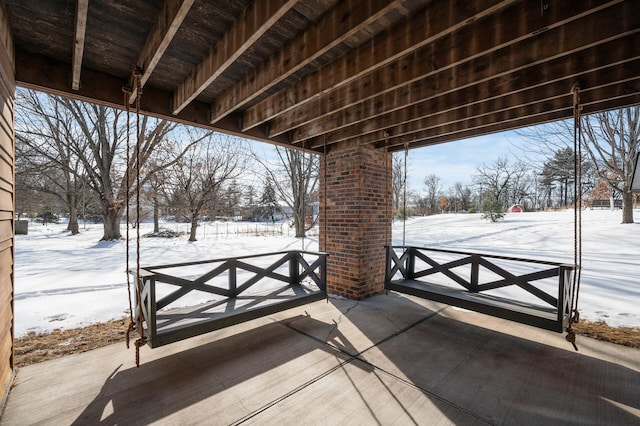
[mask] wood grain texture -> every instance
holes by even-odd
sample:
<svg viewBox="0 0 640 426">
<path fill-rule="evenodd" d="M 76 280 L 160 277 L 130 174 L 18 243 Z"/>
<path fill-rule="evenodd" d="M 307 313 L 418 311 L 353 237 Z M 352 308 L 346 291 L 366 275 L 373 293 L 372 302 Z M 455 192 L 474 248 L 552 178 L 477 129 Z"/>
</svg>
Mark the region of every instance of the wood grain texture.
<svg viewBox="0 0 640 426">
<path fill-rule="evenodd" d="M 273 1 L 254 1 L 234 23 L 230 29 L 225 33 L 220 42 L 213 46 L 206 57 L 195 67 L 190 75 L 178 86 L 173 96 L 173 113 L 177 114 L 190 102 L 206 89 L 212 82 L 218 78 L 283 16 L 296 4 L 298 0 L 275 0 Z"/>
<path fill-rule="evenodd" d="M 358 79 L 370 72 L 383 67 L 391 62 L 467 25 L 504 7 L 513 1 L 481 0 L 472 1 L 458 0 L 453 2 L 436 2 L 421 10 L 417 14 L 408 16 L 388 31 L 382 32 L 356 48 L 350 53 L 332 62 L 321 70 L 309 75 L 293 85 L 272 95 L 245 111 L 243 118 L 243 129 L 248 129 L 272 119 L 276 116 L 297 109 L 309 101 Z M 274 127 L 270 130 L 272 135 L 286 131 Z"/>
<path fill-rule="evenodd" d="M 53 3 L 46 0 L 3 0 L 3 15 L 12 30 L 19 83 L 33 88 L 116 106 L 122 104 L 121 88 L 129 84 L 133 66 L 143 67 L 144 113 L 285 146 L 322 151 L 321 145 L 344 143 L 381 145 L 379 137 L 382 132 L 405 138 L 410 148 L 471 135 L 480 135 L 526 122 L 536 124 L 566 116 L 554 107 L 546 115 L 529 106 L 532 101 L 543 104 L 565 96 L 569 77 L 586 79 L 590 89 L 607 86 L 611 92 L 598 91 L 604 99 L 590 103 L 591 108 L 622 106 L 640 102 L 640 94 L 629 79 L 637 53 L 640 11 L 636 0 L 593 0 L 582 2 L 547 0 L 543 3 L 520 0 L 299 0 L 210 2 L 205 0 L 169 0 L 165 2 L 92 0 L 89 4 L 80 90 L 72 90 L 72 43 L 77 0 L 63 0 Z M 508 118 L 507 109 L 533 115 L 497 123 L 496 119 Z M 466 122 L 474 127 L 464 130 L 459 127 Z M 539 80 L 529 78 L 539 72 Z"/>
<path fill-rule="evenodd" d="M 225 92 L 212 106 L 212 114 L 211 121 L 214 123 L 228 114 L 234 109 L 242 106 L 249 101 L 293 74 L 325 53 L 373 23 L 399 5 L 402 1 L 396 0 L 346 0 L 338 3 L 337 7 L 324 16 L 320 22 L 311 26 L 302 34 L 297 37 L 248 76 Z"/>
<path fill-rule="evenodd" d="M 194 0 L 166 0 L 163 6 L 152 30 L 149 34 L 136 63 L 132 70 L 137 67 L 142 73 L 140 77 L 140 87 L 144 86 L 154 71 L 169 45 L 173 40 L 183 21 L 193 4 Z M 133 75 L 128 83 L 131 90 L 130 102 L 134 102 L 138 94 L 138 90 L 133 80 Z"/>
<path fill-rule="evenodd" d="M 271 136 L 293 128 L 291 142 L 300 141 L 359 122 L 375 119 L 394 110 L 405 107 L 441 94 L 464 89 L 492 78 L 526 72 L 527 68 L 554 60 L 612 39 L 623 39 L 640 31 L 640 13 L 625 20 L 626 5 L 614 5 L 606 10 L 611 20 L 620 24 L 604 29 L 597 29 L 601 22 L 602 16 L 593 12 L 597 9 L 587 9 L 579 20 L 568 6 L 565 11 L 558 11 L 557 21 L 549 24 L 544 32 L 537 34 L 535 30 L 539 24 L 532 19 L 516 20 L 526 11 L 519 4 L 498 15 L 490 17 L 488 22 L 464 28 L 459 32 L 437 41 L 423 49 L 344 87 L 316 99 L 292 113 L 279 116 L 272 123 L 270 132 Z M 451 108 L 444 104 L 441 110 Z M 573 72 L 584 71 L 575 68 Z M 556 74 L 546 73 L 550 77 Z"/>
</svg>

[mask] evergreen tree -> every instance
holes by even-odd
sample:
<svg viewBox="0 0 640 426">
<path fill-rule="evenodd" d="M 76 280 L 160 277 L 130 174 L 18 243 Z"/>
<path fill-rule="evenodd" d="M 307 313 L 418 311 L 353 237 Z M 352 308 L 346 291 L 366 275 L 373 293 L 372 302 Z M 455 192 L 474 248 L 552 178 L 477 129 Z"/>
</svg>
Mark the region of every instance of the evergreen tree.
<svg viewBox="0 0 640 426">
<path fill-rule="evenodd" d="M 276 192 L 270 177 L 267 177 L 260 200 L 260 215 L 263 220 L 270 220 L 275 223 L 275 218 L 274 216 L 279 210 L 276 194 Z"/>
<path fill-rule="evenodd" d="M 480 210 L 482 214 L 482 219 L 488 220 L 492 222 L 496 222 L 503 218 L 505 214 L 503 205 L 495 191 L 489 190 L 483 194 L 482 201 L 480 205 Z"/>
</svg>

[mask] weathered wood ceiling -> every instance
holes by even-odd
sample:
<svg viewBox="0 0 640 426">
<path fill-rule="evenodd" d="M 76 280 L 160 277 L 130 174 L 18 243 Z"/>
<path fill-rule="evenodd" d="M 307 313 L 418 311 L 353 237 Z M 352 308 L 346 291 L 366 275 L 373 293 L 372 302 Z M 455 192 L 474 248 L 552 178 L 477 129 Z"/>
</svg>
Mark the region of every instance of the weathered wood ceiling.
<svg viewBox="0 0 640 426">
<path fill-rule="evenodd" d="M 640 103 L 640 0 L 269 0 L 126 0 L 2 0 L 14 42 L 17 82 L 23 86 L 121 107 L 123 103 L 122 87 L 129 85 L 135 68 L 142 69 L 142 110 L 147 113 L 260 140 L 322 151 L 338 143 L 369 144 L 391 150 L 429 145 L 568 117 L 572 115 L 571 87 L 579 81 L 584 114 Z"/>
</svg>

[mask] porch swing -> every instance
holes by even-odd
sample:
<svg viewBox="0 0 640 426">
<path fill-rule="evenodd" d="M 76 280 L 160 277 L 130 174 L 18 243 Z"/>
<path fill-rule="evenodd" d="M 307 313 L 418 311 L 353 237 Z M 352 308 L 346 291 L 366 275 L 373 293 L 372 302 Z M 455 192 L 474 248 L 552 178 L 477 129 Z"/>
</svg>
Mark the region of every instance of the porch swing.
<svg viewBox="0 0 640 426">
<path fill-rule="evenodd" d="M 403 225 L 402 246 L 386 246 L 386 259 L 385 289 L 415 296 L 560 333 L 567 331 L 566 339 L 578 350 L 575 341 L 575 333 L 571 326 L 579 320 L 578 303 L 582 249 L 581 220 L 581 197 L 577 197 L 574 206 L 574 264 L 560 263 L 442 249 L 406 246 L 406 220 Z M 582 194 L 581 173 L 581 149 L 579 84 L 572 86 L 574 123 L 574 194 Z M 408 147 L 405 143 L 404 178 L 406 183 L 407 157 Z M 406 212 L 406 184 L 403 206 Z"/>
<path fill-rule="evenodd" d="M 131 140 L 127 131 L 127 171 L 135 171 L 135 205 L 136 253 L 135 267 L 130 266 L 129 228 L 130 214 L 128 189 L 126 197 L 126 264 L 130 319 L 126 335 L 128 348 L 131 332 L 136 331 L 139 337 L 134 341 L 136 352 L 136 366 L 140 362 L 139 348 L 145 344 L 154 348 L 261 317 L 326 298 L 326 254 L 299 250 L 294 250 L 238 257 L 148 266 L 141 266 L 140 261 L 140 130 L 140 100 L 142 93 L 140 78 L 141 73 L 137 71 L 132 75 L 137 95 L 135 99 L 136 132 L 137 136 L 134 156 L 131 152 Z M 128 130 L 132 88 L 123 88 Z M 186 297 L 198 292 L 209 298 L 206 302 Z M 130 173 L 126 174 L 126 186 L 130 189 Z"/>
</svg>

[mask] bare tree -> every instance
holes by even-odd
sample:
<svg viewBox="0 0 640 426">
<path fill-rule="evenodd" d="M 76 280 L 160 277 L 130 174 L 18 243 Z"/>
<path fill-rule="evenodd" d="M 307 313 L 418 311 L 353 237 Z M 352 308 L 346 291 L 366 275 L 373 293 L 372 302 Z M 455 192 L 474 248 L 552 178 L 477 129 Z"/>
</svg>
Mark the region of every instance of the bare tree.
<svg viewBox="0 0 640 426">
<path fill-rule="evenodd" d="M 483 197 L 487 196 L 492 197 L 497 202 L 492 205 L 495 207 L 498 201 L 503 208 L 510 204 L 520 203 L 525 195 L 528 194 L 531 183 L 529 176 L 527 165 L 520 161 L 511 164 L 507 158 L 500 157 L 491 164 L 483 164 L 476 168 L 476 173 L 473 178 L 475 184 L 482 188 L 481 192 Z"/>
<path fill-rule="evenodd" d="M 199 218 L 204 212 L 207 206 L 213 204 L 214 208 L 223 185 L 239 176 L 243 169 L 243 150 L 238 138 L 220 134 L 208 133 L 204 139 L 201 133 L 189 132 L 190 142 L 197 139 L 202 141 L 196 144 L 190 143 L 189 148 L 167 171 L 167 184 L 171 186 L 174 202 L 178 204 L 184 204 L 189 213 L 190 227 L 189 241 L 197 241 L 196 234 Z"/>
<path fill-rule="evenodd" d="M 163 168 L 166 164 L 148 167 L 148 162 L 153 152 L 164 142 L 177 124 L 144 116 L 131 120 L 131 128 L 127 128 L 126 113 L 112 108 L 24 90 L 22 97 L 31 108 L 26 110 L 23 122 L 25 135 L 35 135 L 44 128 L 42 122 L 47 124 L 48 133 L 38 138 L 24 136 L 23 140 L 30 148 L 47 154 L 49 159 L 64 175 L 73 187 L 67 191 L 77 207 L 78 189 L 84 184 L 100 199 L 104 228 L 103 240 L 121 239 L 120 224 L 126 200 L 134 196 L 136 185 L 144 186 L 158 167 Z M 131 157 L 126 161 L 125 143 L 129 139 Z"/>
<path fill-rule="evenodd" d="M 75 235 L 79 233 L 78 220 L 79 194 L 83 184 L 84 171 L 80 157 L 85 151 L 86 144 L 75 128 L 73 117 L 67 109 L 61 106 L 55 97 L 47 96 L 31 90 L 19 90 L 18 95 L 18 105 L 16 119 L 16 156 L 21 167 L 19 171 L 22 175 L 23 190 L 31 190 L 56 196 L 65 204 L 69 217 L 67 229 Z"/>
<path fill-rule="evenodd" d="M 265 160 L 255 157 L 263 166 L 267 175 L 271 180 L 278 195 L 292 211 L 296 237 L 304 237 L 306 233 L 314 224 L 314 220 L 307 221 L 308 215 L 312 213 L 311 204 L 316 196 L 319 166 L 318 155 L 295 149 L 275 147 L 278 160 L 277 165 L 268 164 Z"/>
<path fill-rule="evenodd" d="M 640 133 L 640 107 L 636 106 L 627 108 L 595 114 L 583 120 L 584 134 L 584 147 L 591 161 L 597 165 L 596 171 L 598 176 L 608 184 L 612 190 L 622 195 L 622 224 L 634 223 L 633 216 L 633 194 L 630 190 L 632 181 L 634 162 L 639 149 Z"/>
<path fill-rule="evenodd" d="M 426 206 L 427 208 L 427 214 L 433 214 L 439 210 L 439 200 L 442 194 L 442 184 L 441 180 L 438 176 L 434 174 L 430 174 L 424 178 Z"/>
<path fill-rule="evenodd" d="M 86 155 L 80 156 L 87 174 L 88 187 L 99 195 L 104 223 L 103 241 L 121 238 L 120 223 L 124 210 L 126 200 L 134 197 L 138 183 L 142 188 L 151 177 L 154 171 L 145 166 L 156 148 L 165 140 L 178 124 L 145 116 L 138 117 L 133 136 L 129 134 L 130 158 L 126 162 L 125 143 L 129 130 L 126 125 L 126 113 L 100 105 L 86 103 L 64 98 L 56 99 L 73 114 L 76 124 L 84 136 L 87 144 Z"/>
<path fill-rule="evenodd" d="M 405 171 L 404 152 L 394 152 L 392 155 L 392 189 L 394 208 L 395 213 L 400 211 L 401 203 L 404 197 L 404 191 L 406 184 Z"/>
<path fill-rule="evenodd" d="M 583 117 L 581 121 L 582 135 L 581 139 L 583 154 L 586 158 L 581 159 L 583 163 L 590 163 L 594 165 L 593 170 L 584 171 L 582 178 L 592 172 L 596 174 L 598 178 L 606 182 L 610 189 L 620 195 L 623 202 L 622 223 L 633 223 L 633 194 L 629 192 L 632 176 L 634 159 L 639 150 L 640 130 L 640 105 L 626 108 L 598 113 Z M 545 154 L 574 146 L 574 120 L 566 120 L 522 130 L 518 133 L 530 142 L 526 148 L 534 153 Z"/>
<path fill-rule="evenodd" d="M 455 182 L 452 192 L 455 199 L 457 209 L 465 211 L 469 210 L 471 206 L 473 193 L 472 189 L 468 186 L 464 185 L 460 182 Z"/>
</svg>

